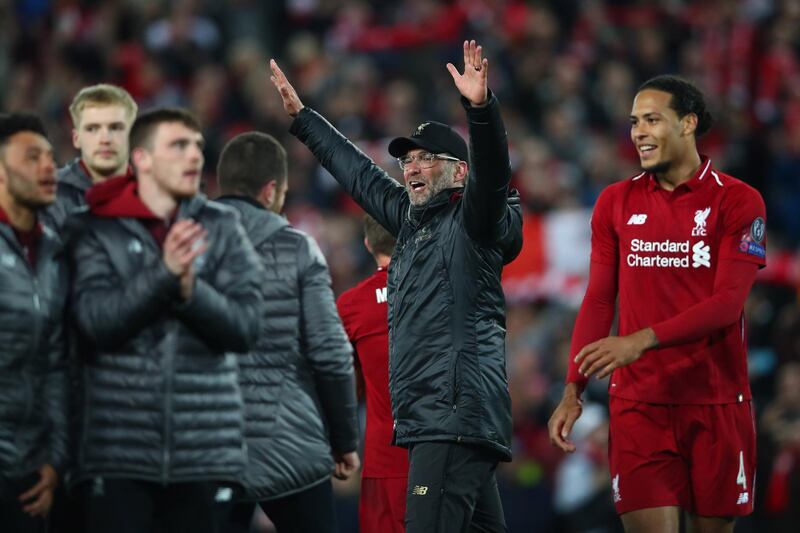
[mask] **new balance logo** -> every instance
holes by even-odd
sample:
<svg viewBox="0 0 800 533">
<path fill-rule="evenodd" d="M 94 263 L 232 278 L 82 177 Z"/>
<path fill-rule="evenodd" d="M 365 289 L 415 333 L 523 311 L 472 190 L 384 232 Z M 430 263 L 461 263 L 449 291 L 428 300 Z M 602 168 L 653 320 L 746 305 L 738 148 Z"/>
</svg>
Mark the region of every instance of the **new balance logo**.
<svg viewBox="0 0 800 533">
<path fill-rule="evenodd" d="M 627 223 L 627 225 L 643 225 L 645 222 L 647 218 L 647 214 L 633 214 L 629 219 Z"/>
<path fill-rule="evenodd" d="M 422 496 L 426 495 L 428 491 L 428 487 L 427 486 L 423 486 L 415 485 L 412 490 L 412 495 L 415 495 Z"/>
<path fill-rule="evenodd" d="M 92 481 L 91 496 L 96 497 L 101 497 L 105 495 L 104 484 L 104 479 L 101 477 L 95 477 Z"/>
<path fill-rule="evenodd" d="M 134 254 L 138 254 L 142 253 L 143 249 L 142 243 L 137 239 L 132 239 L 128 244 L 127 248 L 128 252 Z"/>
<path fill-rule="evenodd" d="M 16 259 L 14 255 L 10 254 L 3 254 L 0 258 L 0 264 L 5 267 L 10 268 L 14 267 L 16 263 Z"/>
<path fill-rule="evenodd" d="M 747 492 L 743 492 L 739 494 L 737 501 L 737 505 L 743 505 L 749 503 L 749 495 Z"/>
<path fill-rule="evenodd" d="M 228 487 L 219 487 L 216 492 L 215 497 L 215 502 L 226 502 L 231 501 L 233 494 L 232 488 Z"/>
<path fill-rule="evenodd" d="M 621 497 L 619 489 L 619 473 L 612 480 L 613 501 L 616 503 L 621 501 Z"/>
<path fill-rule="evenodd" d="M 386 303 L 387 301 L 387 289 L 388 288 L 384 287 L 383 288 L 375 289 L 377 303 Z"/>
<path fill-rule="evenodd" d="M 693 261 L 692 266 L 695 268 L 702 266 L 710 268 L 710 246 L 705 244 L 702 240 L 696 243 L 692 248 L 693 253 L 692 260 Z"/>
</svg>

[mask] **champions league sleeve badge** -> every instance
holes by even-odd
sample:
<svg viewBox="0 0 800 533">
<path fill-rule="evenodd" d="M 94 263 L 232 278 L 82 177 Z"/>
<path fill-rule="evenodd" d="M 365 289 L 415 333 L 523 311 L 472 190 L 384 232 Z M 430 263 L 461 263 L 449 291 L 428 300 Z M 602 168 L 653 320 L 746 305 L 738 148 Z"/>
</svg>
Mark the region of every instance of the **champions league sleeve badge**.
<svg viewBox="0 0 800 533">
<path fill-rule="evenodd" d="M 765 235 L 765 220 L 761 217 L 757 217 L 752 223 L 750 229 L 750 235 L 753 241 L 758 244 L 762 242 Z"/>
<path fill-rule="evenodd" d="M 740 251 L 757 257 L 764 258 L 766 254 L 765 247 L 761 244 L 765 236 L 766 225 L 764 220 L 762 217 L 758 217 L 753 220 L 750 226 L 749 232 L 743 234 L 739 247 Z"/>
</svg>

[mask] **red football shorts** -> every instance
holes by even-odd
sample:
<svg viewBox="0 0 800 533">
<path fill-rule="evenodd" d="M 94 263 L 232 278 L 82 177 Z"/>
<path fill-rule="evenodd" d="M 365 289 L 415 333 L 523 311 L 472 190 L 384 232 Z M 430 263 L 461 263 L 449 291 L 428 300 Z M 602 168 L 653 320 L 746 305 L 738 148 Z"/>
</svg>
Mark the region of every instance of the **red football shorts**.
<svg viewBox="0 0 800 533">
<path fill-rule="evenodd" d="M 404 524 L 406 505 L 407 477 L 401 478 L 362 478 L 359 506 L 359 532 L 364 533 L 404 533 L 405 529 Z"/>
<path fill-rule="evenodd" d="M 627 400 L 611 396 L 610 401 L 609 461 L 614 501 L 618 514 L 646 508 L 676 505 L 698 516 L 723 517 L 747 515 L 753 511 L 756 452 L 754 419 L 750 402 L 710 405 L 658 405 Z"/>
</svg>

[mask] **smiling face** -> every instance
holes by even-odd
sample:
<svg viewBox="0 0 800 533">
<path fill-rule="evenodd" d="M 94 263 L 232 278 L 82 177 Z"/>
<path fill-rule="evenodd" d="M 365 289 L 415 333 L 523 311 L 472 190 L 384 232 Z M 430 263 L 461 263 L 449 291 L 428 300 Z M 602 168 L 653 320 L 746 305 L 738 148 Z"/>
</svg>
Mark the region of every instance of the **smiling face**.
<svg viewBox="0 0 800 533">
<path fill-rule="evenodd" d="M 436 160 L 431 168 L 422 168 L 415 157 L 427 151 L 420 149 L 413 149 L 406 154 L 414 160 L 408 163 L 403 171 L 404 182 L 412 205 L 423 205 L 430 201 L 435 195 L 446 189 L 461 186 L 466 174 L 466 164 L 462 161 L 454 161 Z"/>
<path fill-rule="evenodd" d="M 95 105 L 85 107 L 79 114 L 80 119 L 73 131 L 73 144 L 81 153 L 81 159 L 94 177 L 108 177 L 124 173 L 128 164 L 128 136 L 133 118 L 122 105 Z"/>
<path fill-rule="evenodd" d="M 0 187 L 5 188 L 8 196 L 19 205 L 33 209 L 49 205 L 55 201 L 57 185 L 52 147 L 47 139 L 38 133 L 27 131 L 22 131 L 11 136 L 5 145 L 0 151 Z"/>
<path fill-rule="evenodd" d="M 143 179 L 150 179 L 160 188 L 176 200 L 193 196 L 198 192 L 204 159 L 202 151 L 204 143 L 201 133 L 179 122 L 163 122 L 158 125 L 149 148 L 137 148 L 134 152 L 134 160 L 137 172 Z"/>
<path fill-rule="evenodd" d="M 694 133 L 697 123 L 697 116 L 690 113 L 681 118 L 670 106 L 672 94 L 652 89 L 645 89 L 637 94 L 634 100 L 630 117 L 631 131 L 631 138 L 638 152 L 642 169 L 649 172 L 660 173 L 666 172 L 694 153 Z"/>
</svg>

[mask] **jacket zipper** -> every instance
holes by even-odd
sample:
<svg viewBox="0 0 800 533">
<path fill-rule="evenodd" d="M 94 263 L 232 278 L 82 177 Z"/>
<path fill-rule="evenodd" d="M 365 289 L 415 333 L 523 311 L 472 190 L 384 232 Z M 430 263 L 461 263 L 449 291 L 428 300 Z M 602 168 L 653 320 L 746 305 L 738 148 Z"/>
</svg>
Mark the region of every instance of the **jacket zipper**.
<svg viewBox="0 0 800 533">
<path fill-rule="evenodd" d="M 165 382 L 164 413 L 164 430 L 162 456 L 162 484 L 167 485 L 169 482 L 170 465 L 171 461 L 172 431 L 172 419 L 174 364 L 175 349 L 177 332 L 177 323 L 175 323 L 168 334 L 167 343 L 167 348 L 164 362 Z"/>
<path fill-rule="evenodd" d="M 28 360 L 29 365 L 35 365 L 40 342 L 41 332 L 41 299 L 39 293 L 39 286 L 35 271 L 31 265 L 26 260 L 26 265 L 31 273 L 32 277 L 32 284 L 33 292 L 32 296 L 33 314 L 32 321 L 33 325 L 32 329 L 33 337 L 30 356 Z M 30 376 L 26 372 L 22 372 L 22 377 L 27 391 L 26 398 L 26 407 L 24 417 L 26 421 L 33 415 L 34 403 L 34 385 Z"/>
<path fill-rule="evenodd" d="M 402 256 L 405 249 L 408 244 L 408 239 L 400 249 L 396 250 L 396 259 L 391 266 L 390 276 L 396 272 L 393 276 L 395 280 L 394 286 L 396 291 L 398 286 L 398 282 L 401 268 L 404 262 Z M 397 357 L 394 343 L 390 343 L 389 362 L 389 377 L 390 397 L 392 390 L 392 376 L 396 375 L 395 362 Z M 392 409 L 393 420 L 392 435 L 392 444 L 396 443 L 397 435 L 397 426 L 398 422 L 394 415 L 394 409 Z M 396 335 L 397 327 L 397 309 L 393 308 L 392 329 Z M 388 301 L 388 284 L 387 282 L 387 303 Z"/>
</svg>

